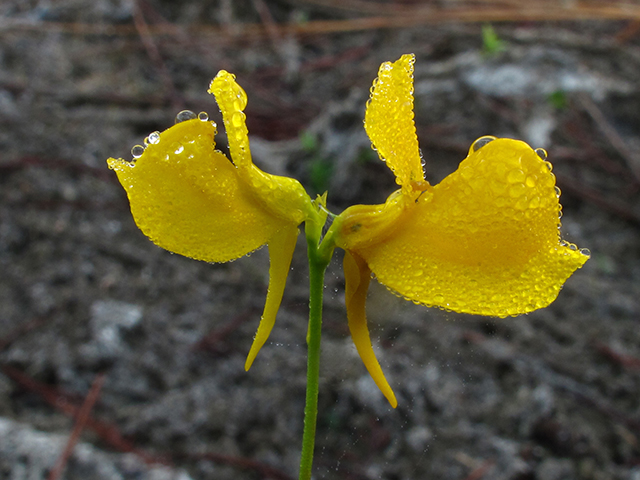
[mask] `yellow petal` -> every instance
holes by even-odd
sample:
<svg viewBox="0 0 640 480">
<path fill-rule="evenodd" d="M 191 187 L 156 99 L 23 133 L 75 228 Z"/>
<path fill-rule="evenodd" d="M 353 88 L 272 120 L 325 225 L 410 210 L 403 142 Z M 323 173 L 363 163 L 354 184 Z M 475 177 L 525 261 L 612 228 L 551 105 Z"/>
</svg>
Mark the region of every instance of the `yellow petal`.
<svg viewBox="0 0 640 480">
<path fill-rule="evenodd" d="M 200 260 L 215 262 L 224 262 L 241 257 L 265 244 L 273 235 L 292 222 L 274 216 L 257 201 L 255 192 L 240 179 L 237 168 L 220 152 L 215 150 L 215 125 L 210 122 L 194 119 L 177 124 L 160 134 L 158 142 L 149 144 L 140 158 L 134 163 L 109 158 L 108 162 L 128 194 L 133 216 L 140 229 L 156 244 L 170 251 Z"/>
<path fill-rule="evenodd" d="M 388 236 L 393 234 L 395 230 L 395 224 L 401 221 L 407 209 L 414 206 L 413 197 L 417 197 L 421 192 L 414 192 L 404 195 L 400 189 L 388 196 L 386 204 L 376 205 L 354 205 L 349 207 L 336 217 L 327 233 L 327 237 L 333 237 L 336 245 L 346 251 L 357 251 L 372 245 L 384 242 Z"/>
<path fill-rule="evenodd" d="M 280 306 L 298 234 L 297 226 L 288 226 L 280 231 L 269 241 L 268 246 L 270 259 L 269 280 L 269 285 L 267 297 L 262 317 L 255 337 L 245 364 L 245 370 L 249 370 L 258 353 L 268 338 L 275 323 L 276 316 Z"/>
<path fill-rule="evenodd" d="M 416 197 L 415 206 L 406 208 L 384 241 L 355 248 L 355 252 L 365 260 L 380 282 L 408 299 L 430 306 L 436 306 L 453 311 L 503 317 L 532 311 L 547 305 L 555 299 L 567 278 L 588 259 L 589 254 L 559 240 L 559 192 L 555 188 L 555 178 L 547 162 L 522 141 L 488 138 L 473 144 L 468 156 L 454 173 Z"/>
<path fill-rule="evenodd" d="M 247 104 L 247 97 L 245 91 L 235 82 L 235 75 L 228 73 L 222 69 L 212 81 L 208 92 L 214 95 L 222 113 L 229 144 L 230 154 L 235 164 L 240 167 L 251 164 L 251 157 L 249 147 L 248 134 L 248 130 L 246 126 L 246 117 L 243 111 Z"/>
<path fill-rule="evenodd" d="M 365 261 L 346 250 L 343 265 L 345 276 L 345 292 L 348 323 L 352 338 L 358 352 L 365 366 L 376 384 L 393 408 L 397 408 L 397 401 L 394 393 L 388 383 L 374 353 L 370 338 L 365 311 L 365 305 L 371 273 Z"/>
<path fill-rule="evenodd" d="M 374 81 L 365 116 L 365 129 L 375 148 L 379 154 L 396 176 L 397 184 L 404 186 L 403 190 L 409 189 L 412 182 L 420 182 L 424 180 L 424 176 L 414 121 L 413 104 L 413 65 L 415 58 L 413 54 L 404 55 L 395 63 L 385 62 L 380 66 L 378 78 Z"/>
<path fill-rule="evenodd" d="M 235 80 L 235 76 L 222 69 L 212 81 L 208 92 L 214 95 L 221 111 L 229 144 L 229 148 L 232 161 L 238 168 L 238 174 L 256 193 L 256 201 L 260 202 L 264 208 L 280 218 L 288 220 L 298 225 L 314 212 L 312 203 L 308 195 L 300 183 L 292 178 L 267 174 L 258 169 L 252 162 L 249 146 L 248 131 L 246 124 L 246 116 L 243 111 L 247 104 L 247 95 Z"/>
</svg>

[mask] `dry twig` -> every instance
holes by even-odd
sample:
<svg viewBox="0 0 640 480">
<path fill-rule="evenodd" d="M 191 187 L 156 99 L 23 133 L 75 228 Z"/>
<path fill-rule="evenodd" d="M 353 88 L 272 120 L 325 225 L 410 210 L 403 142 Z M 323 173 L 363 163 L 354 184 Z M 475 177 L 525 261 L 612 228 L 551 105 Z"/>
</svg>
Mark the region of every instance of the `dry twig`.
<svg viewBox="0 0 640 480">
<path fill-rule="evenodd" d="M 628 148 L 625 142 L 612 125 L 607 120 L 604 114 L 591 98 L 586 95 L 579 95 L 580 104 L 591 117 L 594 121 L 600 130 L 610 143 L 618 152 L 622 156 L 635 178 L 640 181 L 640 156 Z"/>
<path fill-rule="evenodd" d="M 73 430 L 62 453 L 59 457 L 54 467 L 50 472 L 47 480 L 58 480 L 61 476 L 63 471 L 88 420 L 90 413 L 98 398 L 101 389 L 104 383 L 105 378 L 105 374 L 99 374 L 95 379 L 89 392 L 83 404 L 79 410 Z"/>
<path fill-rule="evenodd" d="M 168 69 L 151 34 L 149 26 L 146 22 L 139 4 L 136 1 L 133 18 L 135 27 L 139 34 L 141 40 L 150 58 L 159 72 L 164 84 L 165 89 L 170 95 L 174 109 L 178 110 L 183 106 L 184 102 L 180 99 Z"/>
<path fill-rule="evenodd" d="M 378 29 L 406 28 L 445 23 L 518 22 L 605 20 L 621 20 L 640 21 L 640 5 L 621 3 L 614 4 L 606 3 L 589 5 L 577 4 L 567 7 L 558 2 L 547 2 L 534 4 L 521 8 L 499 6 L 461 7 L 442 9 L 421 9 L 403 10 L 401 14 L 392 14 L 380 15 L 380 9 L 376 6 L 375 15 L 360 18 L 332 20 L 314 20 L 303 23 L 276 24 L 280 35 L 296 35 L 300 36 L 317 35 Z M 0 27 L 0 34 L 14 30 L 29 30 L 39 32 L 54 32 L 77 35 L 115 35 L 122 36 L 143 34 L 146 43 L 150 37 L 164 36 L 173 37 L 186 34 L 192 37 L 215 38 L 218 43 L 222 41 L 233 41 L 256 40 L 267 38 L 270 34 L 263 23 L 234 24 L 234 29 L 200 24 L 178 29 L 175 25 L 167 24 L 110 25 L 102 24 L 50 22 L 5 21 Z M 150 51 L 155 48 L 148 44 Z"/>
</svg>

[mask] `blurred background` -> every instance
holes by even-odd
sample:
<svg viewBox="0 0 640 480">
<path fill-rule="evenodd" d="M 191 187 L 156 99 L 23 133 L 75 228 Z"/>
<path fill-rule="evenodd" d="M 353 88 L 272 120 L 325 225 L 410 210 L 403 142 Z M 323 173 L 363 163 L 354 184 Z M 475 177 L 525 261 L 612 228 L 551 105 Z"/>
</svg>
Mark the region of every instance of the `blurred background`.
<svg viewBox="0 0 640 480">
<path fill-rule="evenodd" d="M 563 197 L 562 237 L 592 251 L 592 259 L 567 282 L 555 304 L 529 315 L 501 320 L 448 313 L 403 302 L 373 281 L 368 304 L 372 341 L 400 405 L 392 410 L 369 378 L 348 336 L 340 254 L 327 274 L 316 479 L 369 479 L 640 480 L 640 3 L 631 1 L 401 0 L 188 0 L 181 2 L 154 0 L 2 0 L 0 14 L 0 479 L 296 479 L 305 388 L 305 345 L 308 279 L 304 244 L 300 241 L 275 329 L 249 373 L 243 367 L 265 299 L 268 276 L 267 249 L 229 264 L 212 265 L 173 255 L 155 246 L 134 226 L 125 193 L 104 161 L 110 156 L 131 159 L 130 150 L 152 131 L 169 128 L 179 110 L 205 111 L 217 122 L 221 118 L 207 85 L 221 68 L 235 73 L 250 99 L 246 110 L 254 161 L 267 172 L 297 177 L 312 195 L 329 190 L 329 208 L 336 213 L 354 203 L 382 203 L 395 188 L 394 176 L 372 151 L 362 125 L 365 103 L 380 63 L 415 52 L 415 117 L 428 180 L 434 184 L 456 169 L 474 139 L 487 134 L 516 138 L 548 150 Z M 227 149 L 222 127 L 218 148 Z"/>
</svg>

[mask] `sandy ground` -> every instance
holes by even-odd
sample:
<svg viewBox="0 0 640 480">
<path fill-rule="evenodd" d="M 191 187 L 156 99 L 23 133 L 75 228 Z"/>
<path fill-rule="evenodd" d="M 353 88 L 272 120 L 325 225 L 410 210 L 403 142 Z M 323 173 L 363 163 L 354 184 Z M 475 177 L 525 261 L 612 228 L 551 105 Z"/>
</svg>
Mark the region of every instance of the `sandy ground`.
<svg viewBox="0 0 640 480">
<path fill-rule="evenodd" d="M 248 120 L 255 160 L 266 171 L 298 177 L 312 194 L 328 188 L 330 209 L 337 212 L 354 203 L 381 203 L 394 188 L 393 175 L 374 156 L 362 127 L 365 100 L 379 64 L 408 52 L 416 53 L 416 123 L 429 181 L 436 183 L 455 169 L 473 140 L 485 134 L 518 138 L 547 149 L 563 193 L 563 237 L 592 251 L 592 259 L 568 281 L 555 304 L 529 315 L 500 320 L 446 313 L 406 303 L 373 282 L 368 303 L 373 342 L 400 404 L 391 410 L 365 371 L 348 336 L 339 254 L 327 275 L 316 477 L 320 479 L 640 480 L 640 195 L 640 39 L 621 22 L 522 23 L 495 25 L 505 49 L 493 55 L 483 54 L 480 24 L 451 24 L 302 36 L 276 33 L 254 37 L 242 35 L 237 22 L 262 24 L 256 7 L 266 6 L 276 22 L 349 18 L 353 15 L 295 2 L 185 2 L 179 9 L 171 2 L 140 2 L 142 15 L 136 16 L 132 2 L 63 0 L 56 2 L 6 0 L 0 8 L 0 479 L 45 479 L 73 430 L 73 415 L 98 381 L 103 383 L 79 443 L 65 468 L 64 479 L 288 479 L 297 476 L 304 396 L 307 271 L 303 241 L 299 243 L 276 328 L 248 374 L 243 366 L 266 294 L 268 260 L 265 249 L 230 264 L 210 265 L 167 253 L 151 244 L 133 224 L 125 194 L 104 162 L 108 156 L 124 156 L 150 132 L 167 128 L 184 107 L 220 118 L 207 84 L 220 68 L 235 72 L 249 95 Z M 166 35 L 148 35 L 146 28 L 161 26 Z"/>
</svg>

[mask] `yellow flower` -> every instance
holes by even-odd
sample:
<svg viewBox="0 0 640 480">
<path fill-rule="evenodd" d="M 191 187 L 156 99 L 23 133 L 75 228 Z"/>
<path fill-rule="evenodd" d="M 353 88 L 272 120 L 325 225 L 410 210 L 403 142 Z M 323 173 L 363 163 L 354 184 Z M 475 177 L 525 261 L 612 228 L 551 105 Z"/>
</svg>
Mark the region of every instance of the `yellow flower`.
<svg viewBox="0 0 640 480">
<path fill-rule="evenodd" d="M 133 216 L 140 229 L 156 244 L 175 253 L 210 262 L 227 262 L 243 256 L 267 244 L 270 256 L 269 287 L 263 315 L 244 367 L 248 370 L 270 333 L 281 301 L 300 223 L 306 222 L 308 245 L 329 259 L 335 245 L 344 249 L 345 294 L 349 329 L 358 352 L 373 379 L 394 408 L 398 403 L 373 352 L 365 312 L 366 297 L 372 273 L 389 289 L 411 301 L 458 312 L 501 317 L 521 314 L 546 306 L 556 298 L 564 281 L 589 258 L 589 253 L 559 239 L 559 193 L 545 153 L 516 140 L 483 137 L 475 141 L 458 170 L 433 187 L 425 179 L 413 118 L 413 55 L 405 55 L 394 63 L 382 63 L 366 110 L 365 127 L 375 149 L 392 170 L 400 187 L 383 205 L 354 205 L 336 217 L 323 239 L 319 239 L 327 215 L 324 196 L 313 202 L 297 180 L 263 173 L 251 161 L 245 117 L 246 95 L 230 73 L 221 71 L 209 86 L 221 109 L 229 142 L 231 161 L 215 148 L 216 125 L 205 117 L 185 119 L 162 133 L 155 132 L 146 139 L 146 148 L 134 146 L 136 161 L 108 160 L 128 194 Z"/>
<path fill-rule="evenodd" d="M 328 234 L 334 237 L 336 246 L 345 249 L 344 262 L 347 314 L 352 337 L 359 353 L 376 384 L 395 408 L 397 401 L 374 355 L 365 318 L 365 300 L 372 271 L 379 282 L 407 300 L 456 312 L 502 317 L 526 313 L 546 306 L 554 300 L 566 279 L 590 257 L 588 252 L 561 241 L 559 234 L 559 192 L 544 150 L 534 150 L 521 141 L 483 137 L 473 143 L 466 158 L 455 172 L 433 187 L 425 181 L 413 118 L 413 55 L 404 55 L 397 62 L 381 64 L 366 111 L 365 127 L 374 147 L 394 173 L 401 188 L 392 194 L 383 205 L 350 207 L 336 218 Z"/>
<path fill-rule="evenodd" d="M 147 138 L 145 151 L 133 162 L 110 158 L 108 163 L 127 192 L 133 216 L 139 228 L 156 244 L 170 251 L 207 262 L 227 262 L 241 257 L 267 244 L 270 256 L 269 287 L 262 319 L 245 365 L 247 371 L 272 329 L 282 297 L 298 233 L 298 226 L 317 210 L 299 182 L 291 178 L 264 173 L 253 164 L 249 150 L 248 135 L 243 111 L 247 102 L 246 94 L 229 73 L 221 71 L 212 82 L 208 92 L 214 94 L 223 115 L 232 161 L 215 148 L 216 125 L 203 114 L 198 118 L 190 112 L 182 112 L 176 119 L 187 118 L 162 133 L 155 132 Z"/>
</svg>

